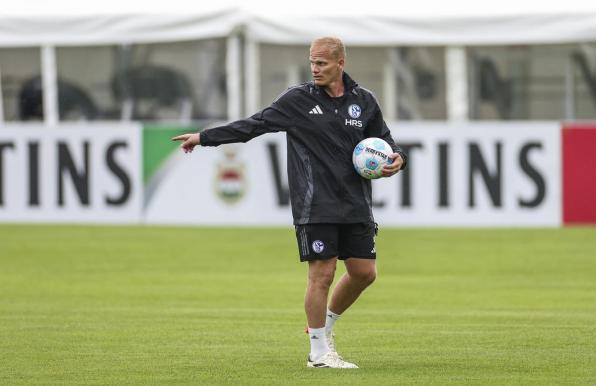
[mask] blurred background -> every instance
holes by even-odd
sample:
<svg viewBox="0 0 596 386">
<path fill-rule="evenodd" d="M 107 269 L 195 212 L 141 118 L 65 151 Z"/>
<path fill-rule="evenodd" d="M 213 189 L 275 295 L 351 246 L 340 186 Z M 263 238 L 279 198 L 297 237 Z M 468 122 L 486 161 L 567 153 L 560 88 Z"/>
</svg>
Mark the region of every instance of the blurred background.
<svg viewBox="0 0 596 386">
<path fill-rule="evenodd" d="M 595 162 L 576 146 L 593 144 L 596 103 L 596 7 L 583 4 L 550 5 L 509 2 L 479 6 L 470 2 L 393 4 L 345 2 L 339 3 L 304 2 L 281 8 L 269 2 L 238 3 L 226 1 L 213 5 L 154 4 L 92 5 L 84 10 L 70 1 L 56 3 L 27 2 L 4 9 L 0 19 L 0 131 L 5 145 L 0 157 L 5 166 L 0 203 L 0 220 L 15 221 L 44 218 L 94 222 L 111 209 L 106 221 L 177 222 L 183 215 L 164 202 L 205 197 L 220 209 L 211 217 L 196 213 L 196 221 L 208 224 L 242 216 L 242 200 L 261 208 L 252 214 L 254 223 L 283 223 L 280 216 L 267 217 L 259 213 L 287 212 L 283 140 L 260 140 L 240 151 L 235 146 L 197 161 L 209 174 L 210 184 L 186 186 L 191 193 L 163 193 L 166 185 L 183 186 L 171 174 L 179 160 L 165 142 L 173 134 L 245 117 L 269 105 L 286 87 L 309 80 L 308 45 L 314 37 L 329 35 L 341 37 L 347 45 L 347 72 L 362 85 L 375 93 L 394 136 L 414 152 L 412 170 L 395 186 L 379 183 L 379 215 L 398 225 L 397 217 L 427 218 L 420 225 L 450 224 L 464 212 L 473 212 L 466 223 L 558 225 L 565 221 L 565 202 L 580 207 L 566 214 L 582 222 L 596 221 L 592 199 L 596 183 L 581 168 Z M 127 130 L 126 144 L 111 153 L 113 166 L 94 171 L 102 161 L 88 161 L 98 134 L 112 131 L 118 135 Z M 121 207 L 135 208 L 125 214 L 99 197 L 108 191 L 119 198 Z M 60 146 L 60 130 L 74 126 L 80 129 L 67 135 L 72 143 Z M 512 213 L 529 210 L 518 202 L 538 202 L 521 222 Z M 61 216 L 71 207 L 73 213 L 90 206 L 86 215 Z M 248 182 L 267 178 L 266 187 Z M 270 207 L 263 207 L 262 195 L 270 197 Z M 484 220 L 495 214 L 503 220 Z M 42 142 L 32 146 L 31 137 Z M 434 183 L 423 181 L 433 175 Z"/>
</svg>

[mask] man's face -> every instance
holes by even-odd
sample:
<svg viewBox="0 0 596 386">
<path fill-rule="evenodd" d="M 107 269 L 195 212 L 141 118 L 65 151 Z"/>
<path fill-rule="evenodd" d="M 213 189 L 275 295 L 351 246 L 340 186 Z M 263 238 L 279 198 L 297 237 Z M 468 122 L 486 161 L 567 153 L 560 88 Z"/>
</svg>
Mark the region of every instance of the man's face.
<svg viewBox="0 0 596 386">
<path fill-rule="evenodd" d="M 309 57 L 312 76 L 316 85 L 322 87 L 327 87 L 332 83 L 340 80 L 341 78 L 344 65 L 344 58 L 337 59 L 332 55 L 329 49 L 325 46 L 315 46 L 311 48 Z"/>
</svg>

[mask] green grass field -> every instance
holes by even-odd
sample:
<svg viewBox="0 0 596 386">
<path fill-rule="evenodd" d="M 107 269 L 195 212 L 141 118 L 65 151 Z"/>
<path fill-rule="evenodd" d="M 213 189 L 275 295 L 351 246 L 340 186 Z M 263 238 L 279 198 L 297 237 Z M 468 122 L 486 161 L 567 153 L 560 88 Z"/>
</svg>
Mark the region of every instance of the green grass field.
<svg viewBox="0 0 596 386">
<path fill-rule="evenodd" d="M 306 266 L 298 263 L 293 229 L 262 229 L 1 225 L 0 230 L 0 385 L 170 385 L 276 385 L 527 384 L 596 384 L 596 228 L 532 229 L 382 229 L 377 241 L 379 275 L 377 281 L 335 326 L 339 353 L 362 366 L 357 370 L 306 369 L 308 347 L 302 303 L 306 279 Z"/>
</svg>

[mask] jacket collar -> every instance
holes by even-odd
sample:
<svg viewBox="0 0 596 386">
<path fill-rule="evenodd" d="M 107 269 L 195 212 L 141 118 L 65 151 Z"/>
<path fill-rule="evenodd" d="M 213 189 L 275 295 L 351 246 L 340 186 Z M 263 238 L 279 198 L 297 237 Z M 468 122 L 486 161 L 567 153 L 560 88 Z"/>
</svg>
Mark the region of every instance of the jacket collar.
<svg viewBox="0 0 596 386">
<path fill-rule="evenodd" d="M 355 90 L 358 86 L 358 85 L 344 70 L 342 77 L 342 78 L 344 85 L 344 95 L 351 93 L 357 94 L 356 90 Z M 313 88 L 319 92 L 324 91 L 320 87 L 315 84 L 314 81 L 310 82 Z"/>
<path fill-rule="evenodd" d="M 353 91 L 358 85 L 345 71 L 343 74 L 344 89 L 344 93 L 348 93 L 353 92 Z"/>
</svg>

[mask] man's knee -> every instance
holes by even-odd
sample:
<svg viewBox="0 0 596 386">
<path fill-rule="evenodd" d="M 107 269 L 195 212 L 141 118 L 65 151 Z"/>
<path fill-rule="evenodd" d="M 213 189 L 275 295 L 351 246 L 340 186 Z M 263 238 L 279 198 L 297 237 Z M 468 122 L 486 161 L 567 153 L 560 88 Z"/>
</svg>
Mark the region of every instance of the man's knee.
<svg viewBox="0 0 596 386">
<path fill-rule="evenodd" d="M 310 262 L 309 273 L 309 284 L 314 285 L 318 287 L 329 288 L 333 281 L 335 273 L 336 266 L 335 261 L 325 260 L 327 261 L 316 261 Z"/>
<path fill-rule="evenodd" d="M 362 284 L 363 285 L 368 286 L 372 284 L 375 280 L 377 276 L 377 274 L 376 270 L 373 266 L 371 269 L 357 270 L 350 272 L 350 275 L 352 279 Z"/>
</svg>

